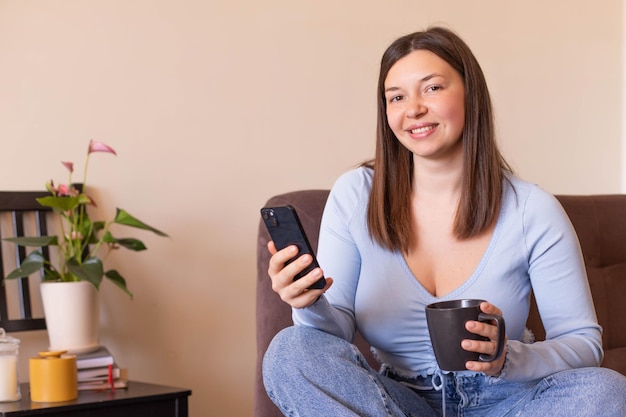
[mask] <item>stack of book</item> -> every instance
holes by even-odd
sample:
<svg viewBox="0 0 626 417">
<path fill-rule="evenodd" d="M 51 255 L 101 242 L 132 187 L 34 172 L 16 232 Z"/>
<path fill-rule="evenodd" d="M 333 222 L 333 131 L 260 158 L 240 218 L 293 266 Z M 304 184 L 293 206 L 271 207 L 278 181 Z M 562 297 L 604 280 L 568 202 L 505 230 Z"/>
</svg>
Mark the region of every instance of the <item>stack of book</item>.
<svg viewBox="0 0 626 417">
<path fill-rule="evenodd" d="M 117 365 L 113 356 L 105 346 L 100 346 L 98 350 L 86 353 L 80 353 L 76 355 L 78 378 L 78 390 L 110 390 L 126 388 L 128 384 L 127 373 L 125 369 L 122 369 Z"/>
</svg>

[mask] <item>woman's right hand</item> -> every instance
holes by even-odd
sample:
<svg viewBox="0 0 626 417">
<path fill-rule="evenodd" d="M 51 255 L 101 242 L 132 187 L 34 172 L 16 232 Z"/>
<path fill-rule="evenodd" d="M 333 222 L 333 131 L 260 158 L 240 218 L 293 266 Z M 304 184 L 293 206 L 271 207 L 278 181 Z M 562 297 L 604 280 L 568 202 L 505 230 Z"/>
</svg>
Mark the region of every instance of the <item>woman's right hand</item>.
<svg viewBox="0 0 626 417">
<path fill-rule="evenodd" d="M 295 245 L 291 245 L 279 251 L 276 250 L 273 241 L 268 242 L 268 248 L 272 256 L 269 262 L 268 273 L 272 281 L 272 288 L 280 297 L 285 302 L 294 308 L 304 308 L 313 304 L 332 284 L 332 278 L 326 278 L 326 286 L 322 289 L 307 289 L 323 276 L 323 271 L 319 268 L 315 268 L 306 275 L 295 281 L 293 279 L 296 275 L 312 263 L 313 259 L 310 255 L 306 254 L 299 257 L 288 265 L 284 264 L 290 259 L 294 258 L 298 254 L 298 249 Z"/>
</svg>

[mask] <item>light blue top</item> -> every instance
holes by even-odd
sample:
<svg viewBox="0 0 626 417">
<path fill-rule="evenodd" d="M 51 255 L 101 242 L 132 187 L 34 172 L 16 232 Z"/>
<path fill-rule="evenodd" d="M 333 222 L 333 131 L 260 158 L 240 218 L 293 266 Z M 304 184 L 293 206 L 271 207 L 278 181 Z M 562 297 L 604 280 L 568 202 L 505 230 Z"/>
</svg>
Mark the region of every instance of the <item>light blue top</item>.
<svg viewBox="0 0 626 417">
<path fill-rule="evenodd" d="M 426 324 L 425 306 L 433 302 L 461 298 L 483 298 L 503 310 L 509 340 L 506 363 L 501 377 L 508 380 L 527 381 L 543 377 L 561 370 L 599 365 L 603 355 L 601 344 L 601 329 L 597 322 L 578 240 L 570 221 L 556 198 L 536 186 L 512 176 L 506 181 L 501 211 L 489 245 L 475 271 L 461 286 L 443 297 L 435 297 L 424 288 L 411 272 L 401 253 L 384 249 L 369 237 L 366 216 L 373 171 L 367 168 L 359 168 L 343 174 L 332 188 L 323 216 L 319 241 L 318 260 L 326 276 L 334 278 L 334 284 L 315 304 L 307 308 L 293 310 L 294 324 L 314 327 L 352 341 L 356 327 L 371 345 L 376 356 L 383 364 L 406 376 L 429 375 L 438 371 Z M 534 292 L 547 335 L 547 341 L 530 344 L 522 342 L 528 314 L 531 286 Z"/>
</svg>

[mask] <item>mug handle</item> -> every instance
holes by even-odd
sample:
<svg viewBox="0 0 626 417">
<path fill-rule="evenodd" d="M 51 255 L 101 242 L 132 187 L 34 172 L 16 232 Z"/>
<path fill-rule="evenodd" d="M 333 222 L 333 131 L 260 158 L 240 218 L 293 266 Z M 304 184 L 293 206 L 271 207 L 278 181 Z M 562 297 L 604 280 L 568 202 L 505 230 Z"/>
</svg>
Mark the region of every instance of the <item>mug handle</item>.
<svg viewBox="0 0 626 417">
<path fill-rule="evenodd" d="M 478 321 L 495 321 L 498 331 L 498 337 L 496 351 L 493 355 L 480 354 L 479 360 L 485 362 L 490 362 L 495 360 L 499 358 L 502 354 L 504 350 L 505 344 L 504 342 L 506 333 L 505 322 L 503 317 L 498 315 L 488 314 L 481 312 L 478 317 Z"/>
</svg>

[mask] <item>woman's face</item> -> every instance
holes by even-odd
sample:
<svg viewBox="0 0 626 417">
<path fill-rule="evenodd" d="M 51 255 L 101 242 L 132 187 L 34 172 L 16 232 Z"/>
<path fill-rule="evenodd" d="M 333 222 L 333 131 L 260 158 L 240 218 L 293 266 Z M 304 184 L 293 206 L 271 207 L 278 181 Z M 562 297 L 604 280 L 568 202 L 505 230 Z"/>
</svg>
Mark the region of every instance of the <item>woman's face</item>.
<svg viewBox="0 0 626 417">
<path fill-rule="evenodd" d="M 384 82 L 387 120 L 390 127 L 399 141 L 417 157 L 432 159 L 461 158 L 462 154 L 461 137 L 464 125 L 465 114 L 463 81 L 459 73 L 445 61 L 432 52 L 425 50 L 416 50 L 396 62 L 390 69 Z"/>
</svg>

